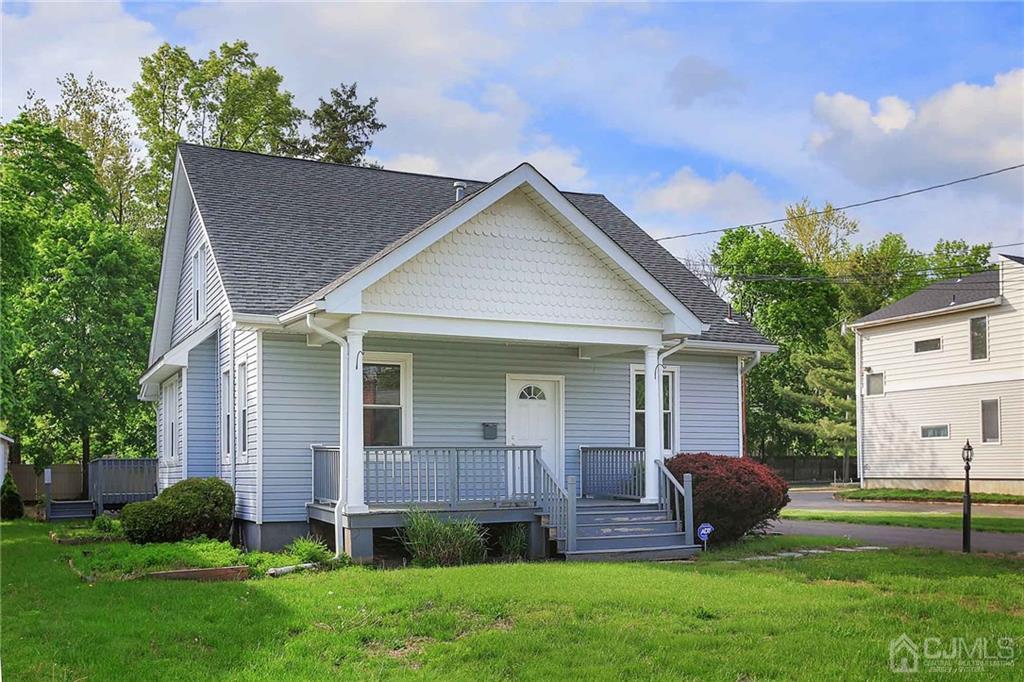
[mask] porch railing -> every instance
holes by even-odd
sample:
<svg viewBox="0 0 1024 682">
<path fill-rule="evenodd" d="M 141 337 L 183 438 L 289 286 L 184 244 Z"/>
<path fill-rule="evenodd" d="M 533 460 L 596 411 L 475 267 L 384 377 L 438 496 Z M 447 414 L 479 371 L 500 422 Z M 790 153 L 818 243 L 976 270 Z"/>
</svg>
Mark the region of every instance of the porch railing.
<svg viewBox="0 0 1024 682">
<path fill-rule="evenodd" d="M 534 463 L 540 447 L 524 446 L 493 446 L 489 447 L 367 447 L 364 452 L 364 500 L 367 505 L 400 507 L 405 506 L 432 506 L 452 509 L 472 505 L 510 505 L 534 503 Z M 314 445 L 312 449 L 313 465 L 313 502 L 336 503 L 340 472 L 339 447 Z"/>
<path fill-rule="evenodd" d="M 89 494 L 95 505 L 97 514 L 101 514 L 106 506 L 148 500 L 156 496 L 157 489 L 158 460 L 149 458 L 143 459 L 105 458 L 96 459 L 89 462 Z"/>
<path fill-rule="evenodd" d="M 684 474 L 682 484 L 671 472 L 660 458 L 655 462 L 658 470 L 659 494 L 659 509 L 668 513 L 676 525 L 677 532 L 683 532 L 686 544 L 694 545 L 693 510 L 692 505 L 693 497 L 691 473 Z"/>
<path fill-rule="evenodd" d="M 582 495 L 590 497 L 609 497 L 639 499 L 644 496 L 645 473 L 645 448 L 599 446 L 601 447 L 580 446 L 582 480 Z"/>
<path fill-rule="evenodd" d="M 575 476 L 567 476 L 564 487 L 543 460 L 538 451 L 535 457 L 535 474 L 536 506 L 540 507 L 543 514 L 549 517 L 548 528 L 555 528 L 556 540 L 563 540 L 567 551 L 574 551 L 576 547 L 576 483 Z"/>
</svg>

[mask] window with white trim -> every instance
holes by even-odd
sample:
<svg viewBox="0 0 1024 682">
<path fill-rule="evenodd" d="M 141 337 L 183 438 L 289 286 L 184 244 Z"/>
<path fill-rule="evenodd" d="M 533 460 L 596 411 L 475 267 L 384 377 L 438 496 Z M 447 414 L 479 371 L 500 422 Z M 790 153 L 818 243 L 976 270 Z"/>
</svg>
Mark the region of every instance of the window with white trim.
<svg viewBox="0 0 1024 682">
<path fill-rule="evenodd" d="M 411 377 L 411 355 L 400 353 L 364 353 L 362 366 L 363 396 L 363 438 L 365 446 L 396 446 L 411 445 L 412 436 Z"/>
<path fill-rule="evenodd" d="M 866 394 L 870 396 L 884 394 L 884 374 L 880 372 L 878 373 L 869 373 L 866 377 Z"/>
<path fill-rule="evenodd" d="M 941 337 L 937 338 L 925 339 L 924 340 L 916 341 L 914 345 L 914 353 L 921 353 L 941 350 Z"/>
<path fill-rule="evenodd" d="M 192 264 L 192 299 L 193 321 L 196 324 L 202 323 L 206 317 L 206 269 L 205 265 L 206 255 L 206 250 L 204 245 L 198 249 L 193 255 Z"/>
<path fill-rule="evenodd" d="M 221 390 L 220 394 L 221 404 L 221 439 L 222 457 L 224 461 L 230 461 L 231 449 L 231 443 L 233 435 L 231 414 L 232 410 L 231 406 L 232 388 L 230 370 L 226 370 L 222 373 L 221 382 Z"/>
<path fill-rule="evenodd" d="M 249 438 L 248 429 L 248 402 L 249 392 L 247 362 L 238 363 L 236 375 L 238 394 L 236 408 L 236 427 L 238 432 L 237 441 L 238 445 L 237 449 L 239 457 L 244 458 L 248 455 Z"/>
<path fill-rule="evenodd" d="M 1001 425 L 1000 412 L 1000 399 L 981 400 L 981 421 L 982 443 L 997 444 L 1000 442 L 1000 430 Z"/>
<path fill-rule="evenodd" d="M 176 461 L 179 447 L 177 426 L 178 420 L 178 392 L 177 379 L 173 378 L 163 383 L 161 407 L 163 414 L 163 455 L 170 461 Z"/>
<path fill-rule="evenodd" d="M 969 322 L 970 350 L 970 360 L 984 360 L 988 358 L 987 316 L 979 317 L 971 318 Z"/>
<path fill-rule="evenodd" d="M 665 368 L 662 372 L 661 388 L 662 392 L 662 414 L 661 418 L 663 451 L 667 453 L 674 453 L 676 449 L 676 393 L 675 389 L 676 381 L 676 370 Z M 645 447 L 645 423 L 646 405 L 644 370 L 633 368 L 633 389 L 631 397 L 632 427 L 632 446 L 637 447 Z"/>
<path fill-rule="evenodd" d="M 920 427 L 921 437 L 923 439 L 949 439 L 949 424 L 942 424 L 940 425 L 926 425 Z"/>
</svg>

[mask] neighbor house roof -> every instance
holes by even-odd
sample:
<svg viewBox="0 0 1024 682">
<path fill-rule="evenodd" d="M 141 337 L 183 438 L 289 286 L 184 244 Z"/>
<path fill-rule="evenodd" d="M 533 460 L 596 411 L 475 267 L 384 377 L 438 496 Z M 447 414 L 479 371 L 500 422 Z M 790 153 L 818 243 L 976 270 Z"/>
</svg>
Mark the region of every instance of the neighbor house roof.
<svg viewBox="0 0 1024 682">
<path fill-rule="evenodd" d="M 994 298 L 1000 294 L 998 270 L 989 270 L 959 278 L 936 282 L 908 296 L 857 320 L 854 326 L 910 316 L 939 312 L 957 306 L 961 306 Z"/>
<path fill-rule="evenodd" d="M 388 246 L 450 208 L 454 202 L 453 178 L 334 164 L 182 144 L 177 148 L 234 313 L 279 315 L 377 255 Z M 769 344 L 746 319 L 736 315 L 733 323 L 727 322 L 728 305 L 603 195 L 565 192 L 564 197 L 710 328 L 701 339 L 732 343 Z M 465 179 L 467 197 L 488 184 Z"/>
</svg>

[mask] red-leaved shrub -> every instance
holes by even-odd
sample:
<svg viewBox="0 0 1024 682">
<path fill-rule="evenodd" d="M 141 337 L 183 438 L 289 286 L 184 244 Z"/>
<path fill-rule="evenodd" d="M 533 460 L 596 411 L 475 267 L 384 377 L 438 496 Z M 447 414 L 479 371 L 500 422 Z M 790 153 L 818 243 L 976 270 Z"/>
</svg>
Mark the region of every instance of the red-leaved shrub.
<svg viewBox="0 0 1024 682">
<path fill-rule="evenodd" d="M 750 531 L 765 529 L 771 520 L 778 518 L 779 511 L 789 502 L 788 484 L 769 467 L 749 459 L 705 453 L 682 453 L 665 461 L 666 466 L 681 483 L 685 473 L 692 474 L 694 527 L 706 522 L 714 526 L 713 540 L 721 542 L 737 540 Z"/>
</svg>

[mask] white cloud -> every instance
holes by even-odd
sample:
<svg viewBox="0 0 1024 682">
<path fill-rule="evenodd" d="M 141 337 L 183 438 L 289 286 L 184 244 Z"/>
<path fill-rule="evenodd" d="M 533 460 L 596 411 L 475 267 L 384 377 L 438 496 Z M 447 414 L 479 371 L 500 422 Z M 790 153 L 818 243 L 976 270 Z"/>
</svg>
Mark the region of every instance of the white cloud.
<svg viewBox="0 0 1024 682">
<path fill-rule="evenodd" d="M 52 103 L 58 94 L 56 79 L 69 71 L 83 77 L 90 72 L 113 85 L 127 89 L 138 74 L 138 58 L 156 48 L 161 40 L 153 26 L 126 13 L 119 3 L 34 3 L 16 14 L 5 11 L 2 16 L 3 66 L 3 91 L 0 114 L 6 120 L 17 115 L 18 107 L 24 103 L 26 91 L 31 90 Z"/>
<path fill-rule="evenodd" d="M 684 167 L 661 185 L 639 192 L 636 199 L 636 205 L 639 210 L 648 213 L 670 214 L 682 218 L 702 216 L 726 222 L 739 223 L 760 220 L 778 210 L 777 204 L 769 199 L 756 183 L 736 172 L 730 173 L 715 181 L 702 177 L 689 167 Z"/>
<path fill-rule="evenodd" d="M 811 147 L 819 158 L 833 165 L 859 185 L 874 188 L 915 185 L 973 174 L 1020 163 L 1024 155 L 1024 68 L 996 75 L 991 85 L 957 84 L 936 93 L 915 106 L 896 96 L 882 97 L 873 109 L 870 103 L 847 93 L 817 94 L 814 103 L 814 114 L 823 127 L 810 137 Z M 1008 175 L 971 185 L 973 190 L 995 191 L 1005 200 L 1019 202 L 1023 199 L 1020 175 Z"/>
</svg>

